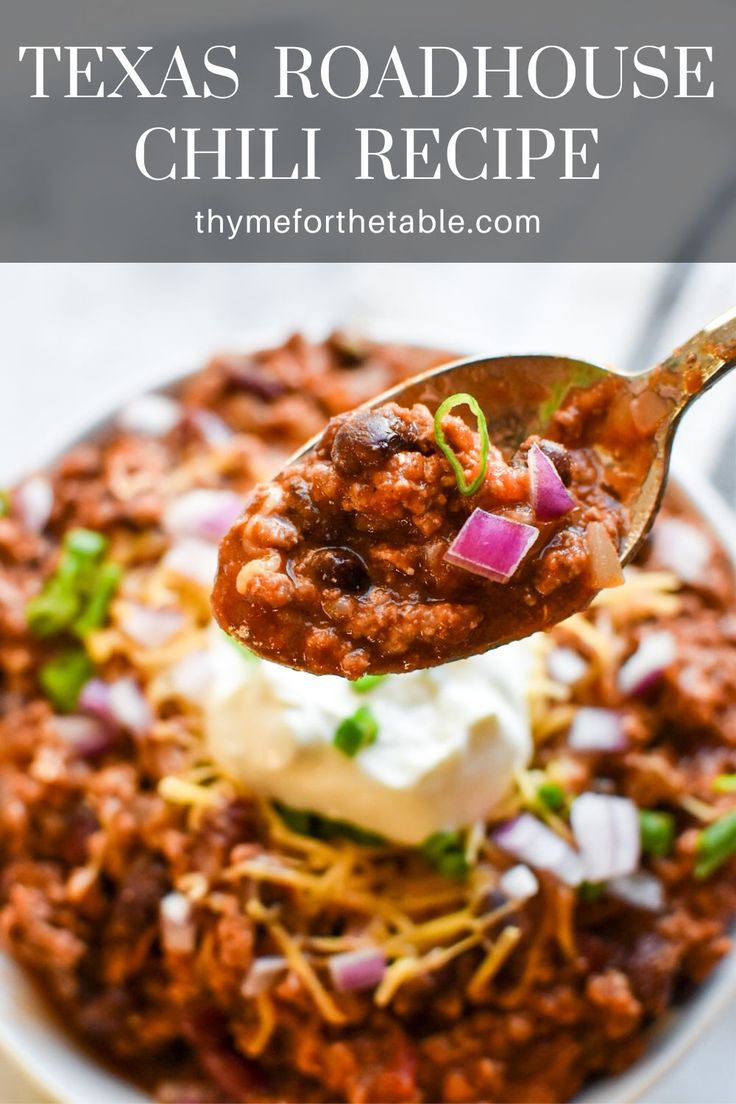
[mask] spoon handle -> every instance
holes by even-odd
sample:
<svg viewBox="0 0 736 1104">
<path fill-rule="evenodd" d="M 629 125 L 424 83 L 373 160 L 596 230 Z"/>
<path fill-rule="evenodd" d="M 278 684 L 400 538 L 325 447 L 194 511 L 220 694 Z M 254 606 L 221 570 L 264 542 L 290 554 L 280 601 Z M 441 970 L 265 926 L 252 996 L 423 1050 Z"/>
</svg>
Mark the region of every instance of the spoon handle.
<svg viewBox="0 0 736 1104">
<path fill-rule="evenodd" d="M 664 361 L 648 374 L 650 386 L 663 397 L 674 400 L 673 419 L 678 417 L 690 403 L 727 372 L 736 365 L 736 306 L 717 318 L 677 349 Z"/>
</svg>

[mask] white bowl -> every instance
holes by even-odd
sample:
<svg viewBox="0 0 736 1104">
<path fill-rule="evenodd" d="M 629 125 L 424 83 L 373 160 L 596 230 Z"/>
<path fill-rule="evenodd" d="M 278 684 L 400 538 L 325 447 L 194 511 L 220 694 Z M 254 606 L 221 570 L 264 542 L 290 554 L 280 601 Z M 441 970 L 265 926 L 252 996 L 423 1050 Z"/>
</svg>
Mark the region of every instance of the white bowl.
<svg viewBox="0 0 736 1104">
<path fill-rule="evenodd" d="M 21 968 L 7 956 L 0 954 L 0 1048 L 46 1096 L 59 1104 L 150 1104 L 150 1098 L 128 1081 L 104 1068 L 74 1037 L 69 1035 Z M 652 1033 L 646 1054 L 626 1072 L 596 1083 L 580 1093 L 577 1104 L 627 1104 L 638 1099 L 679 1061 L 716 1016 L 736 995 L 736 950 L 717 966 L 711 978 L 684 1004 L 664 1017 Z M 695 510 L 710 522 L 736 567 L 736 518 L 724 501 L 700 474 L 675 468 L 676 483 Z"/>
</svg>

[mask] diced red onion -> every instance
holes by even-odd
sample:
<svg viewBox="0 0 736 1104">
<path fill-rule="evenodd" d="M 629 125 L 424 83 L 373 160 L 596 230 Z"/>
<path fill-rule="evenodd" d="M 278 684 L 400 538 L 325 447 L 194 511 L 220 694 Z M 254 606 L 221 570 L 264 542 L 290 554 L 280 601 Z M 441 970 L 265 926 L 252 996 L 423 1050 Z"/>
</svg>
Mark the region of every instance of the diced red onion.
<svg viewBox="0 0 736 1104">
<path fill-rule="evenodd" d="M 573 720 L 568 737 L 568 744 L 571 749 L 579 751 L 602 752 L 619 752 L 628 748 L 628 741 L 625 735 L 622 716 L 614 710 L 585 706 L 578 709 Z"/>
<path fill-rule="evenodd" d="M 288 967 L 288 962 L 283 956 L 273 955 L 268 955 L 255 958 L 249 969 L 241 988 L 242 995 L 248 998 L 253 998 L 271 989 L 283 975 Z"/>
<path fill-rule="evenodd" d="M 206 488 L 195 488 L 170 501 L 164 512 L 163 523 L 165 530 L 173 537 L 189 537 L 217 543 L 224 536 L 243 509 L 243 500 L 241 496 L 232 491 Z"/>
<path fill-rule="evenodd" d="M 78 704 L 81 709 L 108 722 L 113 721 L 110 696 L 110 684 L 98 678 L 92 678 L 84 686 L 81 691 Z"/>
<path fill-rule="evenodd" d="M 184 700 L 199 704 L 204 704 L 214 673 L 211 653 L 203 649 L 190 653 L 169 669 L 169 680 L 175 693 Z"/>
<path fill-rule="evenodd" d="M 45 528 L 51 516 L 54 502 L 53 488 L 49 479 L 41 475 L 31 477 L 18 486 L 13 495 L 13 506 L 25 528 L 34 533 L 40 534 Z"/>
<path fill-rule="evenodd" d="M 529 867 L 523 864 L 518 864 L 503 873 L 499 881 L 499 888 L 504 895 L 511 900 L 521 901 L 530 899 L 536 895 L 539 889 L 539 884 L 536 877 Z"/>
<path fill-rule="evenodd" d="M 162 394 L 150 393 L 134 399 L 123 408 L 118 417 L 118 424 L 120 428 L 129 433 L 153 437 L 166 436 L 179 422 L 182 415 L 180 404 L 170 397 Z"/>
<path fill-rule="evenodd" d="M 188 897 L 176 891 L 172 891 L 163 897 L 160 902 L 159 910 L 161 929 L 161 938 L 165 951 L 172 954 L 190 954 L 194 951 L 196 939 L 196 926 L 194 920 L 194 908 Z"/>
<path fill-rule="evenodd" d="M 654 556 L 661 566 L 672 571 L 685 583 L 696 584 L 703 581 L 712 556 L 712 546 L 707 536 L 698 529 L 679 518 L 664 518 L 657 522 L 652 535 Z"/>
<path fill-rule="evenodd" d="M 677 648 L 674 636 L 667 629 L 650 633 L 642 640 L 638 648 L 623 664 L 618 674 L 618 688 L 624 694 L 636 696 L 644 694 L 658 683 L 667 669 L 674 661 L 677 655 Z"/>
<path fill-rule="evenodd" d="M 532 505 L 537 519 L 544 521 L 554 520 L 570 512 L 576 504 L 573 496 L 566 487 L 554 464 L 536 443 L 529 449 L 528 460 Z"/>
<path fill-rule="evenodd" d="M 144 646 L 154 648 L 163 646 L 185 626 L 185 615 L 179 610 L 168 608 L 154 608 L 131 602 L 124 607 L 119 620 L 120 627 L 125 634 L 137 643 Z"/>
<path fill-rule="evenodd" d="M 357 950 L 331 956 L 328 962 L 329 971 L 335 988 L 340 991 L 348 991 L 372 988 L 378 985 L 384 976 L 386 965 L 385 955 L 379 948 L 365 947 Z"/>
<path fill-rule="evenodd" d="M 640 856 L 640 830 L 637 806 L 627 798 L 595 793 L 585 793 L 574 801 L 571 808 L 571 824 L 576 843 L 582 855 L 586 881 L 599 882 L 631 874 L 637 868 Z"/>
<path fill-rule="evenodd" d="M 595 521 L 588 524 L 586 531 L 586 541 L 589 552 L 588 574 L 591 585 L 597 589 L 601 589 L 621 585 L 625 580 L 618 553 L 606 528 L 602 522 Z"/>
<path fill-rule="evenodd" d="M 547 668 L 550 675 L 557 682 L 567 686 L 573 685 L 585 675 L 588 669 L 588 664 L 579 653 L 568 647 L 557 647 L 547 657 Z"/>
<path fill-rule="evenodd" d="M 213 584 L 217 569 L 218 553 L 216 545 L 192 538 L 185 538 L 172 545 L 164 555 L 162 562 L 166 569 L 175 575 L 188 580 L 200 586 L 210 588 Z"/>
<path fill-rule="evenodd" d="M 149 730 L 153 721 L 153 715 L 149 704 L 140 687 L 133 677 L 128 676 L 120 679 L 110 684 L 110 713 L 120 726 L 138 735 L 143 735 Z"/>
<path fill-rule="evenodd" d="M 77 751 L 83 757 L 93 757 L 104 754 L 115 744 L 116 734 L 115 730 L 101 718 L 97 716 L 74 714 L 67 714 L 54 717 L 54 726 L 59 735 Z"/>
<path fill-rule="evenodd" d="M 517 817 L 506 822 L 496 829 L 493 834 L 494 841 L 503 850 L 531 866 L 547 871 L 557 876 L 563 883 L 573 886 L 580 884 L 585 877 L 581 856 L 564 840 L 530 813 L 523 813 Z"/>
<path fill-rule="evenodd" d="M 534 527 L 476 508 L 464 524 L 445 554 L 445 560 L 454 565 L 497 582 L 505 583 L 511 578 L 538 537 L 539 531 Z"/>
<path fill-rule="evenodd" d="M 606 887 L 609 894 L 629 905 L 650 912 L 659 912 L 664 908 L 665 902 L 664 888 L 660 879 L 648 871 L 638 871 L 631 874 L 609 880 Z"/>
<path fill-rule="evenodd" d="M 211 411 L 203 409 L 196 409 L 189 412 L 188 416 L 190 421 L 200 433 L 206 443 L 214 447 L 226 444 L 233 438 L 234 434 L 225 421 Z"/>
</svg>

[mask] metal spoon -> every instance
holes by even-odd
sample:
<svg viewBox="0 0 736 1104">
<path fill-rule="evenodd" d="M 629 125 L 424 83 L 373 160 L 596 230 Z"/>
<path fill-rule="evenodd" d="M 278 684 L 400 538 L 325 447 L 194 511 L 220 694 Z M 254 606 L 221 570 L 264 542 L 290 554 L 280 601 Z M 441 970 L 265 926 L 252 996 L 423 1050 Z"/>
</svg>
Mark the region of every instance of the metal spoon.
<svg viewBox="0 0 736 1104">
<path fill-rule="evenodd" d="M 446 397 L 461 392 L 474 396 L 485 414 L 491 441 L 510 455 L 531 435 L 550 438 L 572 447 L 594 450 L 601 464 L 601 483 L 627 508 L 628 522 L 618 548 L 622 565 L 634 558 L 653 522 L 664 492 L 674 432 L 685 409 L 736 362 L 736 308 L 699 332 L 653 370 L 627 377 L 582 361 L 552 356 L 517 356 L 463 359 L 412 378 L 363 405 L 368 410 L 392 401 L 405 408 L 421 402 L 433 412 Z M 361 647 L 360 660 L 371 673 L 407 670 L 460 658 L 548 627 L 587 606 L 597 590 L 582 576 L 545 597 L 519 595 L 514 589 L 486 583 L 494 592 L 474 598 L 475 606 L 482 609 L 482 620 L 463 634 L 444 639 L 441 633 L 399 655 L 384 653 L 379 636 L 355 640 L 350 612 L 340 614 L 348 620 L 339 628 L 329 619 L 327 630 L 340 634 L 340 647 L 314 654 L 302 611 L 279 609 L 277 618 L 241 595 L 235 582 L 243 554 L 242 521 L 223 540 L 213 605 L 221 624 L 262 656 L 318 673 L 344 673 L 355 676 L 344 660 L 351 661 L 353 647 Z M 321 442 L 320 434 L 292 457 L 286 467 L 305 458 Z M 588 410 L 588 415 L 579 417 L 577 410 Z M 318 619 L 326 616 L 315 606 Z"/>
</svg>

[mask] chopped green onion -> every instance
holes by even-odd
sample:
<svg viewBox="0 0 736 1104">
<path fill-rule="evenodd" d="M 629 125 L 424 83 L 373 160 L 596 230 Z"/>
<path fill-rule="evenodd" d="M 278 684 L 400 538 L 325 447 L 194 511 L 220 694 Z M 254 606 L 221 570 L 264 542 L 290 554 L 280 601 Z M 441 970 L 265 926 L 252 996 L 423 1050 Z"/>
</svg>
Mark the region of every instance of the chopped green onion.
<svg viewBox="0 0 736 1104">
<path fill-rule="evenodd" d="M 581 901 L 585 903 L 593 903 L 599 900 L 603 896 L 605 889 L 604 883 L 600 882 L 593 882 L 583 881 L 578 888 L 578 896 Z"/>
<path fill-rule="evenodd" d="M 324 839 L 343 838 L 365 846 L 385 846 L 385 839 L 378 834 L 364 829 L 345 821 L 324 817 L 318 817 L 319 825 L 319 836 Z"/>
<path fill-rule="evenodd" d="M 333 741 L 335 747 L 349 757 L 353 757 L 362 749 L 369 746 L 375 742 L 378 732 L 378 723 L 369 708 L 361 705 L 352 715 L 341 722 L 336 731 Z"/>
<path fill-rule="evenodd" d="M 566 793 L 562 786 L 553 782 L 543 782 L 538 788 L 536 792 L 538 798 L 546 808 L 554 812 L 558 812 L 565 808 L 566 800 Z"/>
<path fill-rule="evenodd" d="M 309 811 L 296 809 L 279 803 L 275 803 L 276 810 L 288 828 L 299 834 L 325 840 L 341 838 L 366 846 L 381 846 L 385 844 L 384 838 L 377 834 L 361 828 L 348 822 L 322 816 Z"/>
<path fill-rule="evenodd" d="M 457 851 L 448 852 L 440 858 L 436 865 L 438 872 L 444 876 L 453 880 L 462 881 L 468 876 L 469 870 L 469 864 L 464 853 Z"/>
<path fill-rule="evenodd" d="M 284 822 L 290 830 L 299 834 L 308 836 L 317 834 L 313 831 L 316 814 L 303 810 L 296 809 L 276 802 L 276 809 Z"/>
<path fill-rule="evenodd" d="M 474 494 L 481 486 L 485 477 L 490 443 L 485 415 L 476 399 L 468 393 L 457 393 L 444 400 L 438 408 L 434 418 L 435 436 L 436 443 L 448 461 L 455 475 L 458 488 L 463 495 L 468 496 Z M 443 417 L 458 405 L 467 405 L 476 418 L 481 445 L 481 452 L 479 470 L 471 482 L 467 482 L 463 468 L 447 440 L 442 425 Z"/>
<path fill-rule="evenodd" d="M 108 540 L 104 535 L 96 531 L 82 528 L 75 528 L 66 533 L 63 546 L 66 552 L 72 556 L 78 561 L 96 563 L 104 554 L 108 545 Z"/>
<path fill-rule="evenodd" d="M 364 675 L 351 683 L 351 688 L 356 692 L 362 694 L 368 693 L 383 682 L 388 677 L 385 675 Z"/>
<path fill-rule="evenodd" d="M 50 637 L 69 631 L 82 638 L 89 632 L 105 623 L 110 601 L 119 583 L 122 571 L 118 565 L 102 560 L 109 544 L 103 533 L 76 527 L 65 534 L 58 565 L 55 572 L 46 582 L 41 592 L 27 603 L 26 616 L 29 627 L 36 636 Z"/>
<path fill-rule="evenodd" d="M 58 583 L 67 586 L 82 597 L 94 586 L 94 577 L 103 558 L 108 544 L 107 539 L 101 534 L 91 530 L 77 528 L 69 531 L 64 536 L 60 560 L 54 577 Z"/>
<path fill-rule="evenodd" d="M 29 628 L 34 635 L 41 637 L 49 637 L 57 635 L 67 629 L 77 615 L 79 606 L 77 597 L 71 589 L 54 577 L 48 581 L 41 592 L 29 600 L 26 606 L 26 617 Z"/>
<path fill-rule="evenodd" d="M 694 872 L 697 879 L 706 879 L 731 857 L 736 854 L 736 810 L 713 822 L 701 831 L 697 846 L 697 858 Z"/>
<path fill-rule="evenodd" d="M 122 566 L 111 561 L 103 564 L 100 568 L 95 581 L 95 587 L 81 613 L 74 621 L 73 628 L 77 636 L 84 638 L 90 632 L 101 627 L 106 623 L 110 604 L 122 577 Z"/>
<path fill-rule="evenodd" d="M 671 813 L 652 810 L 641 809 L 639 813 L 639 820 L 642 850 L 646 853 L 658 857 L 666 857 L 671 851 L 675 834 L 675 819 Z"/>
<path fill-rule="evenodd" d="M 420 851 L 426 860 L 441 874 L 454 880 L 462 880 L 468 875 L 470 868 L 466 855 L 465 842 L 461 831 L 447 831 L 434 832 L 421 846 Z"/>
<path fill-rule="evenodd" d="M 736 793 L 736 773 L 725 773 L 717 776 L 714 781 L 713 786 L 714 790 L 719 793 L 724 794 Z"/>
<path fill-rule="evenodd" d="M 81 649 L 73 649 L 61 653 L 43 665 L 39 673 L 39 681 L 46 695 L 55 707 L 62 712 L 70 712 L 75 709 L 82 688 L 92 675 L 94 669 L 86 653 Z"/>
<path fill-rule="evenodd" d="M 9 492 L 6 490 L 0 490 L 0 517 L 8 517 L 11 511 L 11 501 Z"/>
</svg>

